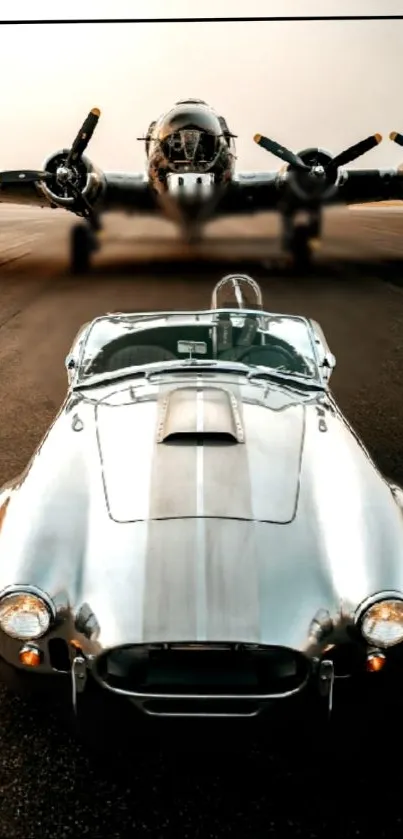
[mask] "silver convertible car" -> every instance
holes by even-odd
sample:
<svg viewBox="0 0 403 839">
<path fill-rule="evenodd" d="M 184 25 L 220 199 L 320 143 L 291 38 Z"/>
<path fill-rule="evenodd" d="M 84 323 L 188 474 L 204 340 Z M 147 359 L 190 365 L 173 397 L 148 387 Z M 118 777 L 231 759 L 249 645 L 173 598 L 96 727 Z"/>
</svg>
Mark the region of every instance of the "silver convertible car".
<svg viewBox="0 0 403 839">
<path fill-rule="evenodd" d="M 0 675 L 14 683 L 16 677 L 68 687 L 71 704 L 79 716 L 81 702 L 112 696 L 137 719 L 176 717 L 255 717 L 271 726 L 276 710 L 309 706 L 327 718 L 352 690 L 365 704 L 370 695 L 392 696 L 403 667 L 403 492 L 385 480 L 337 406 L 327 383 L 335 363 L 320 327 L 313 319 L 264 311 L 259 287 L 250 277 L 230 275 L 215 287 L 210 310 L 107 314 L 82 327 L 66 360 L 69 384 L 65 402 L 25 472 L 0 490 Z"/>
</svg>

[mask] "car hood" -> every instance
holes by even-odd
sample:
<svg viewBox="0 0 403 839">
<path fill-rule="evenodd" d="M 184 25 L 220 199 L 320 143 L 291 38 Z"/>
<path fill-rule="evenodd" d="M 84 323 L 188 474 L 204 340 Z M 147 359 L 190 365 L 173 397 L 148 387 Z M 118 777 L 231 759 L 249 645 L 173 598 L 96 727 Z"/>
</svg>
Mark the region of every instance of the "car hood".
<svg viewBox="0 0 403 839">
<path fill-rule="evenodd" d="M 173 389 L 161 390 L 155 399 L 114 406 L 103 404 L 96 407 L 96 424 L 100 459 L 109 514 L 117 522 L 175 518 L 204 517 L 257 520 L 285 524 L 294 518 L 297 503 L 305 422 L 305 406 L 278 393 L 265 400 L 248 399 L 237 387 L 183 385 Z"/>
<path fill-rule="evenodd" d="M 99 402 L 67 402 L 23 477 L 0 497 L 0 588 L 18 583 L 35 585 L 49 594 L 58 607 L 68 607 L 74 620 L 84 607 L 95 615 L 99 631 L 97 642 L 101 648 L 128 643 L 175 641 L 239 641 L 280 645 L 313 651 L 312 627 L 315 616 L 328 612 L 338 627 L 366 597 L 383 590 L 403 590 L 403 517 L 391 491 L 327 394 L 309 394 L 305 397 L 273 386 L 247 384 L 228 378 L 210 395 L 211 381 L 197 383 L 207 400 L 217 400 L 216 411 L 202 414 L 201 397 L 175 385 L 117 389 Z"/>
</svg>

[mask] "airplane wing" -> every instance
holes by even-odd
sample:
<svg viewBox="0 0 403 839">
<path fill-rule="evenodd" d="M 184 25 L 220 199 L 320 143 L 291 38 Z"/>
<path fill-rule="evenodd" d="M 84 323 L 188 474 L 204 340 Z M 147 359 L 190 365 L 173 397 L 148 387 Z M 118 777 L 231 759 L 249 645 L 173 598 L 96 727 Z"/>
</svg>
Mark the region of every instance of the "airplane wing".
<svg viewBox="0 0 403 839">
<path fill-rule="evenodd" d="M 338 185 L 333 189 L 329 189 L 328 195 L 323 197 L 310 194 L 288 179 L 278 172 L 254 173 L 256 174 L 240 173 L 223 195 L 216 209 L 216 215 L 248 214 L 269 211 L 295 210 L 299 207 L 308 207 L 317 203 L 326 205 L 368 203 L 390 200 L 403 200 L 403 171 L 397 170 L 358 169 L 343 171 Z"/>
<path fill-rule="evenodd" d="M 99 207 L 100 211 L 107 210 L 130 212 L 140 212 L 149 213 L 156 209 L 156 201 L 152 191 L 149 186 L 148 177 L 143 173 L 123 173 L 111 172 L 104 175 L 104 188 L 101 196 L 99 200 Z"/>
<path fill-rule="evenodd" d="M 57 183 L 55 176 L 49 177 L 49 171 L 41 170 L 13 170 L 0 172 L 0 203 L 57 208 L 62 208 L 86 216 L 87 205 L 101 211 L 108 209 L 131 211 L 152 211 L 156 204 L 144 173 L 122 173 L 118 172 L 104 173 L 92 166 L 87 172 L 78 173 L 81 183 L 71 183 L 66 186 L 63 182 Z"/>
<path fill-rule="evenodd" d="M 249 173 L 239 173 L 223 193 L 214 210 L 214 216 L 245 214 L 282 210 L 288 206 L 292 209 L 318 202 L 329 205 L 364 203 L 388 200 L 403 200 L 403 170 L 357 170 L 343 170 L 338 187 L 329 189 L 327 196 L 311 195 L 306 191 L 286 173 L 282 175 L 278 171 Z M 0 203 L 17 204 L 66 209 L 80 216 L 89 218 L 95 210 L 97 214 L 107 210 L 149 214 L 155 212 L 156 202 L 145 175 L 141 173 L 103 173 L 93 169 L 88 175 L 87 182 L 81 193 L 71 194 L 61 186 L 57 187 L 49 181 L 47 172 L 36 170 L 20 170 L 0 172 Z"/>
<path fill-rule="evenodd" d="M 346 204 L 363 203 L 392 200 L 403 200 L 403 172 L 397 169 L 385 170 L 380 170 L 373 169 L 363 170 L 350 170 L 345 172 L 345 178 L 340 185 L 336 193 L 330 201 L 330 203 L 342 203 Z"/>
<path fill-rule="evenodd" d="M 0 203 L 8 203 L 65 209 L 90 221 L 95 229 L 99 226 L 98 213 L 108 209 L 123 210 L 127 212 L 152 211 L 155 205 L 154 199 L 145 174 L 125 173 L 104 173 L 93 164 L 84 154 L 98 122 L 100 115 L 99 109 L 95 108 L 90 111 L 70 148 L 60 150 L 49 157 L 41 170 L 24 169 L 0 172 Z"/>
<path fill-rule="evenodd" d="M 215 208 L 214 215 L 222 216 L 222 215 L 245 214 L 267 211 L 277 209 L 281 198 L 281 192 L 279 188 L 279 175 L 278 171 L 268 172 L 238 173 L 222 193 L 221 197 Z"/>
<path fill-rule="evenodd" d="M 283 161 L 284 166 L 280 171 L 248 173 L 239 173 L 217 207 L 217 214 L 249 213 L 273 210 L 288 211 L 325 204 L 347 204 L 372 202 L 395 199 L 403 200 L 403 172 L 398 169 L 385 170 L 377 169 L 345 169 L 346 165 L 372 149 L 382 140 L 381 134 L 373 134 L 333 157 L 329 152 L 316 148 L 307 149 L 297 154 L 264 136 L 255 134 L 255 142 L 264 149 Z M 403 146 L 403 136 L 394 131 L 390 138 Z"/>
</svg>

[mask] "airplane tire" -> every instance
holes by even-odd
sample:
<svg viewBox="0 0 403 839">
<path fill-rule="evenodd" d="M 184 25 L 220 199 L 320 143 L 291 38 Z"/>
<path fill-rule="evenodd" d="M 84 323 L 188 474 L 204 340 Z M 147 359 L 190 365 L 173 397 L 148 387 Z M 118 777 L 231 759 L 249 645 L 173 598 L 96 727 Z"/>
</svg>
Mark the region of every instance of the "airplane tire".
<svg viewBox="0 0 403 839">
<path fill-rule="evenodd" d="M 71 234 L 71 274 L 86 274 L 90 269 L 90 259 L 91 253 L 94 248 L 93 243 L 93 235 L 91 230 L 84 224 L 74 225 Z"/>
<path fill-rule="evenodd" d="M 186 239 L 186 244 L 190 246 L 194 246 L 200 243 L 201 239 L 201 236 L 197 233 L 191 233 Z"/>
<path fill-rule="evenodd" d="M 191 246 L 197 245 L 201 242 L 202 238 L 202 232 L 199 226 L 195 225 L 189 225 L 184 228 L 182 233 L 183 241 L 186 245 Z"/>
<path fill-rule="evenodd" d="M 306 270 L 310 268 L 311 264 L 311 258 L 312 254 L 310 242 L 310 232 L 308 228 L 301 226 L 295 228 L 290 248 L 293 259 L 294 265 L 297 270 Z"/>
</svg>

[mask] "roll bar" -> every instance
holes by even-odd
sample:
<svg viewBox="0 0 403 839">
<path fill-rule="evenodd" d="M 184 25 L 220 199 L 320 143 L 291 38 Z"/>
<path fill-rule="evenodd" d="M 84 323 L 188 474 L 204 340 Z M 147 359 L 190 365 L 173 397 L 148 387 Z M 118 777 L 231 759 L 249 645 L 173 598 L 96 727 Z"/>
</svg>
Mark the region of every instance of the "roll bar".
<svg viewBox="0 0 403 839">
<path fill-rule="evenodd" d="M 227 284 L 231 284 L 236 300 L 239 309 L 249 309 L 254 308 L 263 310 L 263 298 L 261 290 L 257 282 L 247 274 L 228 274 L 218 281 L 213 290 L 211 301 L 211 309 L 226 308 L 226 307 L 216 305 L 219 291 Z M 255 305 L 245 303 L 242 292 L 242 284 L 246 284 L 253 289 L 256 299 Z"/>
</svg>

